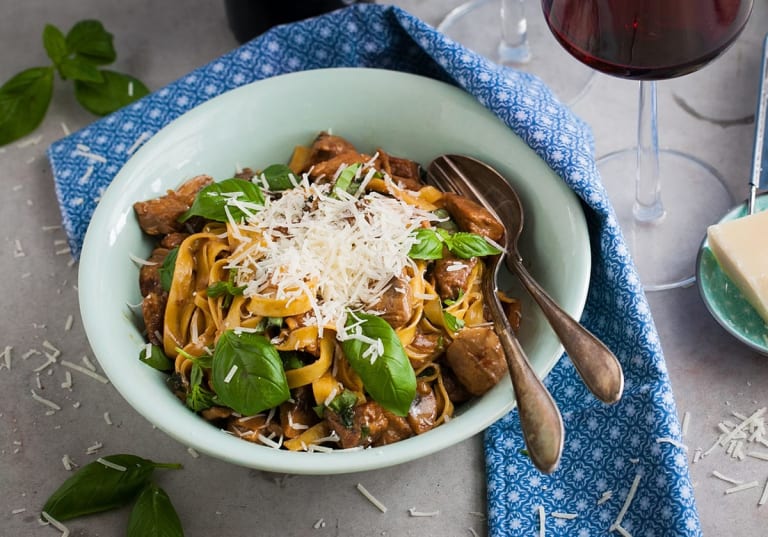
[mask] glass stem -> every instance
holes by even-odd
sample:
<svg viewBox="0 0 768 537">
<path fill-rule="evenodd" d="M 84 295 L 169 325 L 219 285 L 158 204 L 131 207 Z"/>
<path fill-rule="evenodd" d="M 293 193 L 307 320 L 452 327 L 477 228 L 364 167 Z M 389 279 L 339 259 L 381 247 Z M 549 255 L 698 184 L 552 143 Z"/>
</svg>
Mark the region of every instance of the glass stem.
<svg viewBox="0 0 768 537">
<path fill-rule="evenodd" d="M 498 58 L 500 64 L 523 64 L 531 61 L 531 55 L 527 33 L 527 21 L 524 8 L 525 0 L 492 0 L 500 2 L 500 13 L 501 39 L 498 46 Z"/>
<path fill-rule="evenodd" d="M 655 81 L 641 81 L 640 85 L 638 117 L 638 132 L 635 201 L 633 207 L 634 216 L 636 220 L 650 223 L 663 219 L 665 212 L 661 198 L 661 181 L 659 165 L 659 155 L 657 113 L 657 94 Z"/>
</svg>

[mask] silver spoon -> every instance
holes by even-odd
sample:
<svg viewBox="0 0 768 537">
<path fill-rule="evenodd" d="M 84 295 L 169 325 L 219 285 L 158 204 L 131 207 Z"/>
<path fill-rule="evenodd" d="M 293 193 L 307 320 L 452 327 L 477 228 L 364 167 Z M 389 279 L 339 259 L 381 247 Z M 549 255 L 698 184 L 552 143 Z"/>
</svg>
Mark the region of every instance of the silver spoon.
<svg viewBox="0 0 768 537">
<path fill-rule="evenodd" d="M 534 464 L 541 472 L 549 474 L 557 468 L 562 452 L 564 440 L 564 429 L 561 415 L 551 395 L 533 370 L 504 312 L 498 297 L 497 278 L 504 253 L 491 258 L 483 274 L 482 287 L 495 329 L 503 348 L 516 400 L 521 423 L 521 427 L 529 456 Z M 439 172 L 435 173 L 431 164 L 427 174 L 430 181 L 442 191 L 450 191 L 463 195 L 452 179 Z"/>
<path fill-rule="evenodd" d="M 507 230 L 506 241 L 506 265 L 518 278 L 531 296 L 539 306 L 560 340 L 588 389 L 600 400 L 607 403 L 614 403 L 622 397 L 624 380 L 622 368 L 616 356 L 596 337 L 560 307 L 541 287 L 524 267 L 517 244 L 524 222 L 524 210 L 516 192 L 503 176 L 489 165 L 470 157 L 458 155 L 443 155 L 436 158 L 428 168 L 432 175 L 441 177 L 458 193 L 476 200 L 497 217 Z"/>
</svg>

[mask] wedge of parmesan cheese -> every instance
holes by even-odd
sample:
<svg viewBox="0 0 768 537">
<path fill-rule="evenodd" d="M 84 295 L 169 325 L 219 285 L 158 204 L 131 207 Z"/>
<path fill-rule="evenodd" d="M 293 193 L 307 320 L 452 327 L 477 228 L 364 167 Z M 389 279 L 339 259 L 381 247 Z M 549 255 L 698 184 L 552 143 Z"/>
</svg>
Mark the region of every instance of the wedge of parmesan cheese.
<svg viewBox="0 0 768 537">
<path fill-rule="evenodd" d="M 709 227 L 707 233 L 709 245 L 717 261 L 725 273 L 737 286 L 762 318 L 768 324 L 768 248 L 764 241 L 768 235 L 768 210 L 738 219 L 720 223 Z"/>
</svg>

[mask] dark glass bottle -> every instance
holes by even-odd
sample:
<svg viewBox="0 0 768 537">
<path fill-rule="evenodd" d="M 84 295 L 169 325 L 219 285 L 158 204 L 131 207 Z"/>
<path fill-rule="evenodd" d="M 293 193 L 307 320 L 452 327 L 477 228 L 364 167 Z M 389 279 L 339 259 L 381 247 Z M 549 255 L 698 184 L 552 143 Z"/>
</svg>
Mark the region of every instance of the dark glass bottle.
<svg viewBox="0 0 768 537">
<path fill-rule="evenodd" d="M 237 40 L 243 43 L 257 36 L 272 27 L 277 25 L 301 20 L 348 6 L 355 3 L 371 3 L 372 0 L 303 0 L 225 0 L 226 14 L 229 26 Z"/>
</svg>

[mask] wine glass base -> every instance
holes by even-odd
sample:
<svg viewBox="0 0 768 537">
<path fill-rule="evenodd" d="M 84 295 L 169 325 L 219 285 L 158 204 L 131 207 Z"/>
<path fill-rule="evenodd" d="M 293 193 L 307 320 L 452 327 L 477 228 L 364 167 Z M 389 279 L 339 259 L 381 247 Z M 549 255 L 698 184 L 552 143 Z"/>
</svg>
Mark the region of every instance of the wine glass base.
<svg viewBox="0 0 768 537">
<path fill-rule="evenodd" d="M 532 0 L 520 0 L 524 5 L 525 18 L 522 22 L 528 40 L 516 45 L 502 43 L 501 8 L 501 0 L 471 0 L 452 10 L 438 26 L 439 30 L 455 41 L 497 63 L 536 75 L 546 83 L 563 103 L 572 105 L 586 93 L 594 76 L 594 71 L 576 60 L 564 50 L 551 33 L 547 26 L 539 3 Z"/>
<path fill-rule="evenodd" d="M 635 202 L 634 171 L 637 166 L 636 149 L 631 148 L 606 155 L 598 160 L 598 167 L 641 280 L 645 291 L 658 291 L 691 285 L 695 280 L 694 274 L 696 257 L 709 225 L 717 222 L 735 204 L 719 174 L 712 167 L 693 157 L 677 151 L 660 150 L 659 161 L 660 175 L 663 181 L 661 188 L 664 211 L 660 218 L 644 222 L 636 219 L 633 210 Z"/>
</svg>

